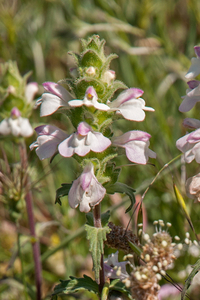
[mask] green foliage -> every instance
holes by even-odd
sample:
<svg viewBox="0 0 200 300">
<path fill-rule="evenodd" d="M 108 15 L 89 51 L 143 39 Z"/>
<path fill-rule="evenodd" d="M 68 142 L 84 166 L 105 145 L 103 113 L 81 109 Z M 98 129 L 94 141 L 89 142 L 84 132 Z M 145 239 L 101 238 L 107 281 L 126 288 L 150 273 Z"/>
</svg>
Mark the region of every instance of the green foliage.
<svg viewBox="0 0 200 300">
<path fill-rule="evenodd" d="M 62 204 L 60 198 L 61 198 L 68 195 L 70 189 L 72 184 L 70 184 L 62 183 L 60 188 L 56 190 L 56 197 L 55 204 L 57 203 L 61 205 Z"/>
<path fill-rule="evenodd" d="M 108 194 L 113 194 L 117 192 L 120 193 L 124 193 L 129 196 L 129 198 L 131 202 L 130 206 L 126 209 L 126 213 L 130 211 L 132 208 L 135 202 L 135 196 L 134 194 L 135 190 L 129 186 L 120 182 L 116 182 L 115 184 L 106 186 L 106 190 Z"/>
<path fill-rule="evenodd" d="M 107 227 L 102 228 L 98 228 L 90 226 L 86 224 L 85 227 L 87 234 L 87 238 L 89 241 L 90 246 L 89 247 L 89 251 L 90 251 L 92 256 L 95 274 L 95 278 L 98 283 L 99 279 L 99 272 L 101 269 L 101 257 L 104 252 L 104 242 L 106 239 L 106 234 L 110 232 L 110 228 L 106 226 Z"/>
<path fill-rule="evenodd" d="M 27 81 L 31 74 L 31 71 L 22 77 L 18 69 L 17 63 L 14 61 L 9 61 L 5 63 L 1 63 L 0 68 L 0 96 L 1 96 L 0 100 L 1 108 L 0 115 L 2 119 L 10 117 L 10 113 L 13 107 L 17 107 L 23 115 L 21 116 L 29 117 L 32 112 L 32 110 L 34 103 L 28 103 L 25 94 L 25 90 Z"/>
<path fill-rule="evenodd" d="M 182 300 L 186 299 L 187 295 L 186 293 L 189 288 L 194 277 L 199 271 L 200 269 L 200 259 L 198 259 L 196 263 L 193 266 L 192 265 L 193 269 L 186 280 L 185 283 L 184 287 L 181 293 L 181 300 Z"/>
<path fill-rule="evenodd" d="M 98 295 L 99 293 L 98 284 L 88 276 L 84 275 L 84 277 L 82 278 L 76 278 L 72 276 L 70 276 L 70 280 L 61 280 L 61 283 L 55 286 L 52 296 L 52 300 L 54 299 L 58 299 L 55 297 L 60 294 L 69 294 L 80 291 L 87 290 L 94 293 Z"/>
</svg>

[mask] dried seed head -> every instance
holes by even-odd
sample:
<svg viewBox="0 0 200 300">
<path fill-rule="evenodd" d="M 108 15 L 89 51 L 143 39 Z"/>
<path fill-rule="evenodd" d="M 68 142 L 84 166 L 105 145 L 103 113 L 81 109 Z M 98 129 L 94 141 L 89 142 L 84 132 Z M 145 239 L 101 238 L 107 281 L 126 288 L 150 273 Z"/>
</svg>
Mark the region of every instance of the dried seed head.
<svg viewBox="0 0 200 300">
<path fill-rule="evenodd" d="M 119 249 L 123 250 L 126 254 L 134 253 L 130 246 L 129 247 L 129 242 L 131 242 L 136 245 L 138 246 L 140 245 L 139 240 L 136 236 L 131 230 L 125 230 L 123 227 L 114 225 L 112 222 L 109 222 L 108 225 L 111 230 L 107 235 L 106 245 L 107 245 L 112 248 Z"/>
</svg>

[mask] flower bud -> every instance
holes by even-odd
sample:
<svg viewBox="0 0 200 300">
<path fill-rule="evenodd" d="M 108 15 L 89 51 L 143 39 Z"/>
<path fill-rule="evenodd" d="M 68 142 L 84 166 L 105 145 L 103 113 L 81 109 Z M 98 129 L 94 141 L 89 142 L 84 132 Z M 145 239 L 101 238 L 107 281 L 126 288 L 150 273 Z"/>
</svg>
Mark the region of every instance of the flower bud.
<svg viewBox="0 0 200 300">
<path fill-rule="evenodd" d="M 89 67 L 86 71 L 86 74 L 90 76 L 94 76 L 96 73 L 96 71 L 94 67 L 93 66 Z"/>
</svg>

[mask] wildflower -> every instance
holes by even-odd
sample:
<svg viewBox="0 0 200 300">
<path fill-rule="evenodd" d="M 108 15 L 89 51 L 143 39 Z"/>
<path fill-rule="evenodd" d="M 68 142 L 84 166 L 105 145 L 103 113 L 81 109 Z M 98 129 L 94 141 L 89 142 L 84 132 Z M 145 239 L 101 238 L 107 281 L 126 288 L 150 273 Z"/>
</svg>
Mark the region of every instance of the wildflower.
<svg viewBox="0 0 200 300">
<path fill-rule="evenodd" d="M 112 253 L 110 256 L 109 254 L 107 260 L 104 261 L 104 265 L 105 275 L 109 278 L 114 279 L 119 278 L 122 280 L 129 277 L 129 275 L 126 270 L 126 266 L 128 263 L 128 261 L 119 262 L 118 259 L 118 252 L 119 254 L 118 250 L 116 253 Z"/>
<path fill-rule="evenodd" d="M 200 102 L 200 81 L 194 80 L 187 82 L 189 89 L 186 90 L 186 96 L 182 97 L 184 99 L 179 107 L 179 111 L 182 112 L 187 112 L 191 110 L 195 105 L 198 102 Z"/>
<path fill-rule="evenodd" d="M 186 192 L 188 197 L 195 200 L 195 202 L 200 202 L 200 173 L 198 173 L 198 174 L 194 176 L 187 179 L 186 184 Z"/>
<path fill-rule="evenodd" d="M 27 102 L 27 103 L 31 103 L 38 91 L 38 84 L 35 82 L 31 82 L 27 84 L 25 88 L 25 95 Z"/>
<path fill-rule="evenodd" d="M 0 124 L 0 134 L 5 135 L 7 135 L 12 134 L 12 135 L 17 137 L 19 136 L 28 137 L 32 135 L 33 133 L 33 129 L 28 119 L 26 118 L 22 118 L 21 115 L 20 110 L 19 112 L 18 108 L 14 107 L 11 111 L 10 117 L 3 120 Z"/>
<path fill-rule="evenodd" d="M 98 152 L 96 153 L 102 152 L 107 148 L 110 146 L 111 142 L 108 138 L 104 137 L 101 133 L 97 132 L 93 132 L 91 127 L 85 122 L 82 122 L 78 125 L 77 132 L 71 135 L 61 143 L 60 144 L 58 148 L 60 154 L 65 157 L 70 157 L 75 153 L 79 155 L 80 156 L 84 156 L 90 152 L 91 151 Z"/>
<path fill-rule="evenodd" d="M 200 129 L 198 129 L 184 136 L 177 140 L 176 145 L 176 146 L 180 151 L 184 153 L 184 156 L 186 163 L 189 163 L 193 161 L 194 158 L 198 164 L 199 162 L 200 164 Z"/>
<path fill-rule="evenodd" d="M 90 211 L 91 207 L 96 205 L 99 204 L 104 197 L 106 192 L 106 190 L 98 181 L 94 174 L 94 167 L 92 163 L 88 163 L 85 167 L 82 173 L 73 183 L 69 192 L 68 196 L 69 204 L 72 208 L 76 208 L 79 204 L 80 206 L 79 208 L 81 212 L 85 212 L 86 213 Z"/>
<path fill-rule="evenodd" d="M 141 89 L 135 88 L 131 88 L 122 92 L 114 101 L 110 102 L 108 102 L 108 104 L 112 110 L 117 112 L 117 114 L 122 114 L 124 118 L 133 121 L 143 121 L 145 117 L 145 112 L 143 111 L 154 111 L 154 109 L 150 107 L 145 107 L 145 101 L 139 96 L 142 96 L 143 92 Z"/>
<path fill-rule="evenodd" d="M 64 132 L 55 126 L 49 125 L 43 125 L 36 128 L 35 129 L 35 130 L 38 135 L 37 141 L 33 143 L 30 145 L 30 149 L 33 150 L 33 148 L 36 148 L 36 153 L 40 159 L 41 160 L 51 157 L 55 154 L 57 150 L 57 146 L 65 139 L 69 136 Z"/>
<path fill-rule="evenodd" d="M 40 115 L 43 116 L 51 115 L 61 107 L 69 108 L 68 101 L 74 98 L 72 96 L 63 86 L 53 82 L 46 82 L 42 84 L 44 88 L 49 93 L 43 93 L 41 98 L 37 100 L 36 104 L 38 105 L 42 104 L 41 105 Z"/>
<path fill-rule="evenodd" d="M 196 58 L 192 58 L 191 61 L 192 64 L 187 73 L 185 76 L 187 79 L 191 79 L 196 77 L 196 76 L 200 74 L 200 46 L 195 46 L 194 48 L 196 56 L 198 57 Z"/>
<path fill-rule="evenodd" d="M 79 107 L 83 105 L 87 106 L 88 107 L 92 107 L 92 106 L 97 109 L 100 110 L 104 111 L 108 111 L 110 108 L 106 104 L 100 103 L 97 101 L 98 97 L 96 92 L 93 86 L 89 86 L 86 91 L 85 96 L 83 100 L 79 100 L 77 99 L 69 101 L 68 104 L 72 107 Z"/>
<path fill-rule="evenodd" d="M 186 118 L 185 120 L 184 118 L 183 125 L 185 127 L 187 127 L 191 129 L 195 129 L 200 128 L 200 120 L 199 120 L 192 118 Z"/>
<path fill-rule="evenodd" d="M 149 149 L 148 147 L 150 143 L 149 142 L 151 135 L 145 132 L 137 130 L 133 131 L 130 131 L 120 136 L 113 139 L 113 145 L 114 145 L 125 148 L 127 158 L 132 162 L 140 164 L 146 164 L 148 160 L 149 157 L 154 158 L 156 158 L 156 153 Z"/>
<path fill-rule="evenodd" d="M 111 86 L 111 84 L 115 79 L 116 76 L 115 71 L 112 70 L 108 70 L 103 74 L 102 81 L 107 83 L 109 87 L 110 84 Z"/>
</svg>

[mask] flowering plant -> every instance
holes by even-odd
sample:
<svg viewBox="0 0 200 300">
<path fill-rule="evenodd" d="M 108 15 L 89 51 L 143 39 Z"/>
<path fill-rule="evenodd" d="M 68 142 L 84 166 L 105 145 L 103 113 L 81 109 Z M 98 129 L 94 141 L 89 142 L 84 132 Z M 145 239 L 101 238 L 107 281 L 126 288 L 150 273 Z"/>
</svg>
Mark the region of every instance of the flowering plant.
<svg viewBox="0 0 200 300">
<path fill-rule="evenodd" d="M 56 112 L 60 112 L 68 116 L 74 128 L 74 132 L 66 132 L 52 125 L 43 125 L 36 128 L 37 140 L 31 144 L 30 149 L 36 148 L 36 153 L 40 159 L 51 158 L 58 154 L 66 158 L 73 157 L 81 165 L 82 172 L 77 179 L 70 183 L 64 183 L 56 192 L 56 203 L 62 204 L 61 197 L 68 195 L 69 207 L 74 208 L 79 207 L 80 211 L 87 213 L 87 223 L 85 227 L 90 245 L 94 268 L 96 283 L 86 276 L 78 282 L 87 289 L 89 281 L 93 287 L 89 289 L 100 295 L 104 291 L 106 283 L 105 276 L 118 279 L 130 277 L 126 271 L 126 263 L 120 263 L 115 255 L 104 262 L 103 257 L 105 239 L 109 240 L 109 232 L 115 232 L 113 227 L 108 226 L 109 214 L 108 212 L 101 215 L 101 204 L 106 194 L 112 194 L 116 192 L 126 193 L 132 202 L 127 211 L 131 209 L 135 201 L 133 188 L 117 181 L 121 169 L 116 166 L 115 159 L 121 152 L 117 149 L 124 148 L 127 159 L 132 163 L 144 165 L 148 163 L 149 158 L 156 158 L 156 153 L 149 149 L 151 134 L 136 129 L 120 134 L 116 134 L 112 123 L 122 118 L 139 123 L 145 119 L 145 111 L 154 111 L 153 108 L 145 106 L 145 101 L 141 98 L 144 92 L 138 88 L 127 88 L 124 83 L 115 79 L 115 72 L 110 69 L 110 63 L 117 55 L 111 54 L 105 57 L 104 50 L 104 40 L 100 40 L 97 35 L 87 40 L 82 40 L 82 51 L 80 55 L 71 53 L 75 60 L 77 77 L 69 79 L 62 80 L 57 83 L 47 81 L 43 85 L 45 91 L 37 102 L 42 117 L 51 115 Z M 75 287 L 74 279 L 64 282 L 56 288 L 53 294 L 55 298 L 61 291 L 67 292 L 69 284 Z M 116 98 L 114 94 L 120 89 L 124 90 Z M 127 289 L 125 285 L 120 291 L 127 294 Z M 126 240 L 124 248 L 131 249 Z M 116 271 L 115 267 L 119 267 L 120 271 Z"/>
</svg>

